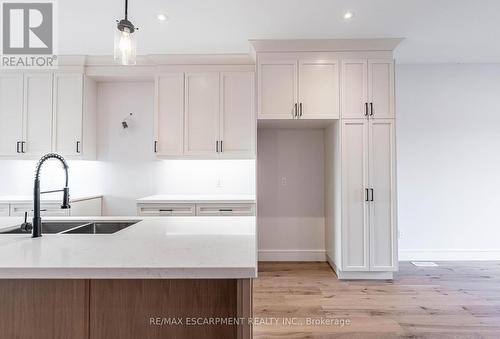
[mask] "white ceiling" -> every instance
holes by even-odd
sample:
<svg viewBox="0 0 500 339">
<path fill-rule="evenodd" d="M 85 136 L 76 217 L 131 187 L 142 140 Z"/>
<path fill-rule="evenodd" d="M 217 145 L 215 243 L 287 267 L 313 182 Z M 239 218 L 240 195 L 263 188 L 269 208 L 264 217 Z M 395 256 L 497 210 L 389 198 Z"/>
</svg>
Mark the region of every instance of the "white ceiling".
<svg viewBox="0 0 500 339">
<path fill-rule="evenodd" d="M 402 37 L 406 38 L 396 50 L 397 63 L 441 62 L 500 62 L 500 0 L 141 0 L 129 0 L 129 17 L 140 30 L 138 34 L 138 54 L 191 53 L 245 53 L 249 51 L 248 39 L 351 38 L 373 38 Z M 59 54 L 82 54 L 105 55 L 112 54 L 115 20 L 123 17 L 124 0 L 58 0 L 58 14 Z M 355 12 L 354 18 L 348 23 L 341 18 L 346 9 Z M 157 13 L 166 13 L 169 19 L 166 23 L 156 20 Z"/>
</svg>

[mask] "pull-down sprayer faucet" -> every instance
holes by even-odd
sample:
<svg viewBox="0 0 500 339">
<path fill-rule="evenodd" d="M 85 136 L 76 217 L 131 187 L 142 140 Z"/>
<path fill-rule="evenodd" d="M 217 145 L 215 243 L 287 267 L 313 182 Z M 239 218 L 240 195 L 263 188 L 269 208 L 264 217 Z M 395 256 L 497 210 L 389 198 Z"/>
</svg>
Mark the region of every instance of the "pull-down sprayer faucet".
<svg viewBox="0 0 500 339">
<path fill-rule="evenodd" d="M 70 208 L 69 201 L 68 174 L 68 166 L 65 160 L 61 155 L 54 153 L 48 153 L 41 158 L 38 163 L 36 167 L 35 177 L 34 182 L 34 206 L 33 213 L 34 213 L 32 226 L 33 230 L 32 236 L 33 238 L 42 236 L 42 231 L 41 226 L 42 226 L 40 214 L 40 195 L 46 193 L 63 192 L 63 201 L 61 207 L 62 209 L 66 209 Z M 45 161 L 52 158 L 59 160 L 62 164 L 65 171 L 65 186 L 63 189 L 40 192 L 40 179 L 39 181 L 40 171 L 41 167 Z"/>
</svg>

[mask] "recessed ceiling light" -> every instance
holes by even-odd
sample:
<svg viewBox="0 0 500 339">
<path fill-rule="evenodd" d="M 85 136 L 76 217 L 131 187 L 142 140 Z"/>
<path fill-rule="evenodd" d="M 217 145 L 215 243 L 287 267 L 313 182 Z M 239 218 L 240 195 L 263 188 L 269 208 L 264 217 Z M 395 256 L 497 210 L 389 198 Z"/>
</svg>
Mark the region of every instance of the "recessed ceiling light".
<svg viewBox="0 0 500 339">
<path fill-rule="evenodd" d="M 165 14 L 161 13 L 157 15 L 157 19 L 160 21 L 165 21 L 167 20 L 167 16 Z"/>
<path fill-rule="evenodd" d="M 343 17 L 345 20 L 349 20 L 353 18 L 354 17 L 354 13 L 351 11 L 346 11 L 343 16 Z"/>
</svg>

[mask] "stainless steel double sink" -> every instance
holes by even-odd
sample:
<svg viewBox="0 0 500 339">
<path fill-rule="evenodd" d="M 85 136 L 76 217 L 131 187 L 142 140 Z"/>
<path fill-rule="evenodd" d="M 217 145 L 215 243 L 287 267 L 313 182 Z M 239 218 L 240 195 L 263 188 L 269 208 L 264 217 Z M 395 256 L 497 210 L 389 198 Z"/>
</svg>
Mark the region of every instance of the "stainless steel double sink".
<svg viewBox="0 0 500 339">
<path fill-rule="evenodd" d="M 63 221 L 50 221 L 46 222 L 42 222 L 42 234 L 111 234 L 119 231 L 137 223 L 139 221 L 91 221 L 83 222 L 71 221 L 67 222 Z M 20 225 L 12 229 L 0 231 L 0 234 L 21 234 L 26 232 L 20 229 Z"/>
</svg>

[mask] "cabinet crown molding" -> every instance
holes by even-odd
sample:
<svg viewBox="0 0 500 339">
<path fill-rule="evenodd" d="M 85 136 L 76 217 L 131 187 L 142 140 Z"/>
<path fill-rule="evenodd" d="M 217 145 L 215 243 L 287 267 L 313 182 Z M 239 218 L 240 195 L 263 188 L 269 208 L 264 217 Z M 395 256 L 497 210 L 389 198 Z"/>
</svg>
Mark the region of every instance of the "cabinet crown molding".
<svg viewBox="0 0 500 339">
<path fill-rule="evenodd" d="M 354 51 L 393 51 L 404 38 L 381 38 L 377 39 L 299 39 L 281 40 L 267 39 L 249 40 L 249 41 L 255 53 L 270 52 L 331 52 Z"/>
</svg>

